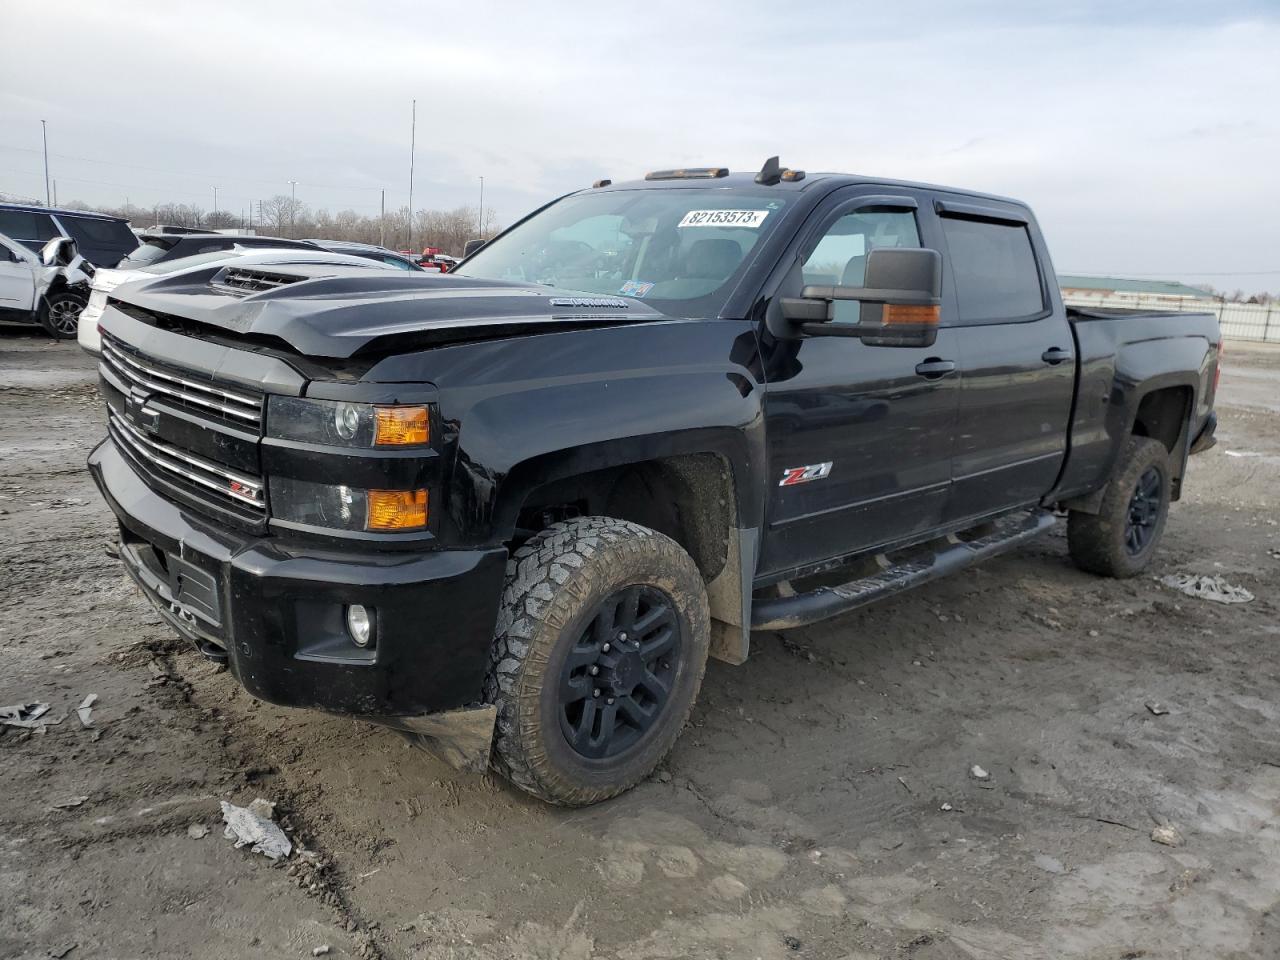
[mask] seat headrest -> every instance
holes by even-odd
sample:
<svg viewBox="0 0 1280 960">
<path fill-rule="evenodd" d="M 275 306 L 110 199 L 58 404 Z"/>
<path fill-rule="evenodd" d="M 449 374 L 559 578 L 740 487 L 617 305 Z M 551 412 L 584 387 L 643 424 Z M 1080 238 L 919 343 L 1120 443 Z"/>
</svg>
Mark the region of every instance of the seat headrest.
<svg viewBox="0 0 1280 960">
<path fill-rule="evenodd" d="M 693 243 L 686 256 L 686 267 L 684 273 L 687 278 L 726 279 L 737 267 L 743 256 L 742 250 L 738 243 L 730 239 L 708 239 L 699 240 Z"/>
</svg>

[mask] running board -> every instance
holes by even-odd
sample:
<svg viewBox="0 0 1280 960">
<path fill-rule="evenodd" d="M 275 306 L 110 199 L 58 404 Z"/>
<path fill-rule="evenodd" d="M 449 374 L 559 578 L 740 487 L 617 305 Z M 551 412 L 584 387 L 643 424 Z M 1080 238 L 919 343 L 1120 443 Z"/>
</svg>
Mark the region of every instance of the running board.
<svg viewBox="0 0 1280 960">
<path fill-rule="evenodd" d="M 1052 513 L 1037 509 L 1029 514 L 1019 513 L 996 521 L 992 532 L 970 541 L 963 541 L 952 535 L 931 555 L 893 564 L 882 555 L 876 558 L 883 568 L 880 572 L 834 587 L 826 586 L 801 594 L 753 601 L 751 624 L 753 630 L 780 630 L 805 626 L 843 613 L 952 573 L 1010 549 L 1046 532 L 1054 526 L 1056 519 Z"/>
</svg>

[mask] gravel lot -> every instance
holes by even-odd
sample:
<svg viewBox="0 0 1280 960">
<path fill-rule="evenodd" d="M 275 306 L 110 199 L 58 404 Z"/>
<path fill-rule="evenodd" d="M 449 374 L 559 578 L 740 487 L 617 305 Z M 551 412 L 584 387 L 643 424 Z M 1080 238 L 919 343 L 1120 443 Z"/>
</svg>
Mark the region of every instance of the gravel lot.
<svg viewBox="0 0 1280 960">
<path fill-rule="evenodd" d="M 0 957 L 304 958 L 325 944 L 333 957 L 438 958 L 916 958 L 1255 958 L 1280 956 L 1280 733 L 1280 617 L 1280 353 L 1232 343 L 1222 384 L 1220 446 L 1195 460 L 1153 573 L 1215 573 L 1257 595 L 1252 603 L 1227 606 L 1185 597 L 1147 577 L 1118 583 L 1075 571 L 1060 534 L 977 569 L 836 621 L 787 634 L 757 634 L 746 666 L 711 665 L 690 726 L 658 776 L 619 800 L 579 812 L 548 809 L 488 777 L 461 776 L 379 727 L 261 704 L 167 633 L 106 551 L 114 527 L 82 465 L 103 430 L 90 361 L 74 346 L 3 330 L 0 348 L 0 704 L 46 700 L 53 724 L 44 733 L 0 727 Z M 245 804 L 257 796 L 277 801 L 284 826 L 314 856 L 276 865 L 223 839 L 218 799 Z M 94 692 L 93 728 L 82 727 L 74 708 Z M 1152 842 L 1158 825 L 1175 827 L 1181 846 Z"/>
</svg>

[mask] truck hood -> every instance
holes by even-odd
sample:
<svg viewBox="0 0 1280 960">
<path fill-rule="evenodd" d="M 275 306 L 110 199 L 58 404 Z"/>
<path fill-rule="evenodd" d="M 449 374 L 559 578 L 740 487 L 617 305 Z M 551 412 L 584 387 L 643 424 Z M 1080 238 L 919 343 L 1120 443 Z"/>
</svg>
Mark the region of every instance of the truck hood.
<svg viewBox="0 0 1280 960">
<path fill-rule="evenodd" d="M 447 274 L 437 276 L 319 264 L 238 267 L 232 263 L 123 285 L 111 292 L 111 304 L 151 323 L 225 333 L 261 344 L 283 346 L 306 357 L 343 359 L 452 342 L 555 331 L 577 326 L 598 326 L 671 319 L 634 299 L 559 290 L 540 285 L 476 279 Z"/>
</svg>

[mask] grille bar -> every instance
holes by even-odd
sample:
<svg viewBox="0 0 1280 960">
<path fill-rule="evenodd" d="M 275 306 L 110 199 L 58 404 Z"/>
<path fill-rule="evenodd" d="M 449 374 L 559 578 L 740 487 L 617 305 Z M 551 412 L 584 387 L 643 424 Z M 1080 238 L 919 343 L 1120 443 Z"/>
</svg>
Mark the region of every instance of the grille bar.
<svg viewBox="0 0 1280 960">
<path fill-rule="evenodd" d="M 239 504 L 251 507 L 265 515 L 264 486 L 262 480 L 233 471 L 222 465 L 191 453 L 166 442 L 149 438 L 120 415 L 110 410 L 109 422 L 114 438 L 138 459 L 163 472 L 178 476 L 205 489 L 210 490 Z"/>
<path fill-rule="evenodd" d="M 102 344 L 103 359 L 121 379 L 130 384 L 147 390 L 165 394 L 186 402 L 217 412 L 255 426 L 261 424 L 262 412 L 260 398 L 219 385 L 203 384 L 167 371 L 135 355 L 130 355 L 112 339 L 104 336 Z"/>
</svg>

